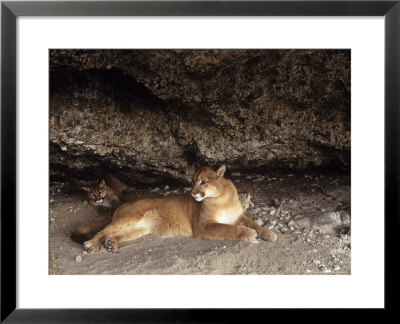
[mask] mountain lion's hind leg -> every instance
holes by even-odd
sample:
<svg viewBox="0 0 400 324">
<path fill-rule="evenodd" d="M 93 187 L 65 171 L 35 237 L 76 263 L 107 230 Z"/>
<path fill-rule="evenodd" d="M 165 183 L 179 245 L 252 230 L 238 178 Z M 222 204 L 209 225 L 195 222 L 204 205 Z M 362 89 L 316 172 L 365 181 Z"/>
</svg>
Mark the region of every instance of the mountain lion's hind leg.
<svg viewBox="0 0 400 324">
<path fill-rule="evenodd" d="M 243 225 L 251 228 L 257 231 L 257 238 L 259 238 L 263 240 L 274 242 L 277 240 L 277 235 L 273 232 L 260 226 L 254 221 L 248 217 L 243 214 L 241 216 L 236 224 L 239 225 Z"/>
<path fill-rule="evenodd" d="M 97 233 L 91 240 L 84 242 L 84 248 L 87 252 L 91 253 L 92 252 L 98 252 L 100 248 L 101 244 L 105 239 L 108 236 L 112 235 L 112 234 L 117 232 L 120 230 L 120 226 L 116 225 L 113 223 L 111 223 L 102 230 Z"/>
<path fill-rule="evenodd" d="M 100 248 L 100 246 L 105 237 L 103 233 L 102 232 L 104 231 L 101 231 L 95 235 L 91 240 L 85 241 L 83 244 L 85 252 L 86 251 L 90 253 L 93 252 L 98 252 Z"/>
<path fill-rule="evenodd" d="M 127 230 L 107 236 L 106 236 L 104 244 L 108 252 L 117 252 L 118 250 L 118 244 L 123 242 L 135 240 L 136 239 L 147 234 L 149 234 L 149 230 L 144 228 L 136 228 L 131 230 Z"/>
</svg>

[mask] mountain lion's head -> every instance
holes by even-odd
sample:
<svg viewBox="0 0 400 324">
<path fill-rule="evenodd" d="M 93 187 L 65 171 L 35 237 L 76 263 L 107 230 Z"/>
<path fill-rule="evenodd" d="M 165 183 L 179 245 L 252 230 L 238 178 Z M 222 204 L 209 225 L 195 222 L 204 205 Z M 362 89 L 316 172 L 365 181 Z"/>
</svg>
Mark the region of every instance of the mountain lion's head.
<svg viewBox="0 0 400 324">
<path fill-rule="evenodd" d="M 224 174 L 226 170 L 225 164 L 216 171 L 215 172 L 213 168 L 208 166 L 196 168 L 192 179 L 193 185 L 192 184 L 191 194 L 193 198 L 197 201 L 201 201 L 206 198 L 218 197 L 220 194 L 220 181 Z"/>
<path fill-rule="evenodd" d="M 89 182 L 87 186 L 81 188 L 86 191 L 91 205 L 96 206 L 113 207 L 109 198 L 113 193 L 112 189 L 108 186 L 106 185 L 104 180 L 94 180 Z"/>
</svg>

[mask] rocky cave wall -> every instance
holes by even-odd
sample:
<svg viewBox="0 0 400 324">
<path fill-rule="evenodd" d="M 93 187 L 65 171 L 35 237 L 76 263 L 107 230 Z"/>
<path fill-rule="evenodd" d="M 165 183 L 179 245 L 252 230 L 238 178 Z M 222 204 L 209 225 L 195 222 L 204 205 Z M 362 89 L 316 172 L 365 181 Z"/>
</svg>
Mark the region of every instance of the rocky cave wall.
<svg viewBox="0 0 400 324">
<path fill-rule="evenodd" d="M 102 172 L 111 171 L 130 184 L 185 182 L 189 180 L 190 166 L 193 162 L 214 165 L 226 164 L 229 170 L 304 169 L 318 167 L 345 170 L 350 170 L 350 50 L 50 50 L 50 175 L 53 180 L 74 178 L 81 179 L 95 178 Z"/>
</svg>

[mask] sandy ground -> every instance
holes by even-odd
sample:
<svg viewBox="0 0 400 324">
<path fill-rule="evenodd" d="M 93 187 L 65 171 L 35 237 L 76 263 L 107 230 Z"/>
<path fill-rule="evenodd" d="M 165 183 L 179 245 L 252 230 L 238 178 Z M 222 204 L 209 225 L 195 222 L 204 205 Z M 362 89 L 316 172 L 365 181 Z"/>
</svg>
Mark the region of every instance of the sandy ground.
<svg viewBox="0 0 400 324">
<path fill-rule="evenodd" d="M 343 210 L 350 214 L 350 176 L 341 174 L 328 174 L 315 171 L 309 174 L 285 173 L 278 173 L 266 175 L 232 173 L 229 178 L 234 182 L 240 194 L 251 194 L 251 203 L 246 211 L 247 215 L 277 233 L 279 239 L 273 243 L 261 241 L 257 244 L 227 240 L 202 240 L 191 237 L 162 238 L 152 235 L 148 235 L 137 240 L 121 244 L 118 253 L 108 253 L 103 246 L 98 253 L 89 254 L 83 251 L 82 246 L 70 240 L 69 235 L 76 228 L 104 218 L 105 214 L 98 211 L 87 203 L 85 191 L 73 190 L 63 183 L 52 183 L 50 189 L 50 199 L 49 232 L 50 237 L 49 270 L 50 274 L 283 274 L 319 274 L 334 275 L 351 273 L 351 234 L 348 227 L 332 233 L 321 233 L 312 228 L 299 228 L 295 220 L 302 216 L 311 217 L 316 216 L 332 211 Z M 123 200 L 132 201 L 143 197 L 168 195 L 183 192 L 190 188 L 167 188 L 155 187 L 124 195 Z"/>
</svg>

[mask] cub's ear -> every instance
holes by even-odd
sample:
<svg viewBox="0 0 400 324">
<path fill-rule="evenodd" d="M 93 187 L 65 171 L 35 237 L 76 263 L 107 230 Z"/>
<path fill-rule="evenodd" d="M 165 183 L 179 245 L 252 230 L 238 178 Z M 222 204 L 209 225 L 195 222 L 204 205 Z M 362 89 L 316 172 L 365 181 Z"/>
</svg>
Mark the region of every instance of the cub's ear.
<svg viewBox="0 0 400 324">
<path fill-rule="evenodd" d="M 92 187 L 97 185 L 98 184 L 98 180 L 94 179 L 96 180 L 92 180 L 87 183 L 88 186 Z"/>
<path fill-rule="evenodd" d="M 104 179 L 103 181 L 102 179 L 99 184 L 99 187 L 102 188 L 104 187 L 105 183 Z"/>
<path fill-rule="evenodd" d="M 201 167 L 199 163 L 196 162 L 192 164 L 192 172 L 194 173 Z"/>
<path fill-rule="evenodd" d="M 226 170 L 226 166 L 224 165 L 222 165 L 216 172 L 217 176 L 219 177 L 223 177 L 224 174 Z"/>
<path fill-rule="evenodd" d="M 90 189 L 87 187 L 82 187 L 82 189 L 88 192 Z"/>
</svg>

